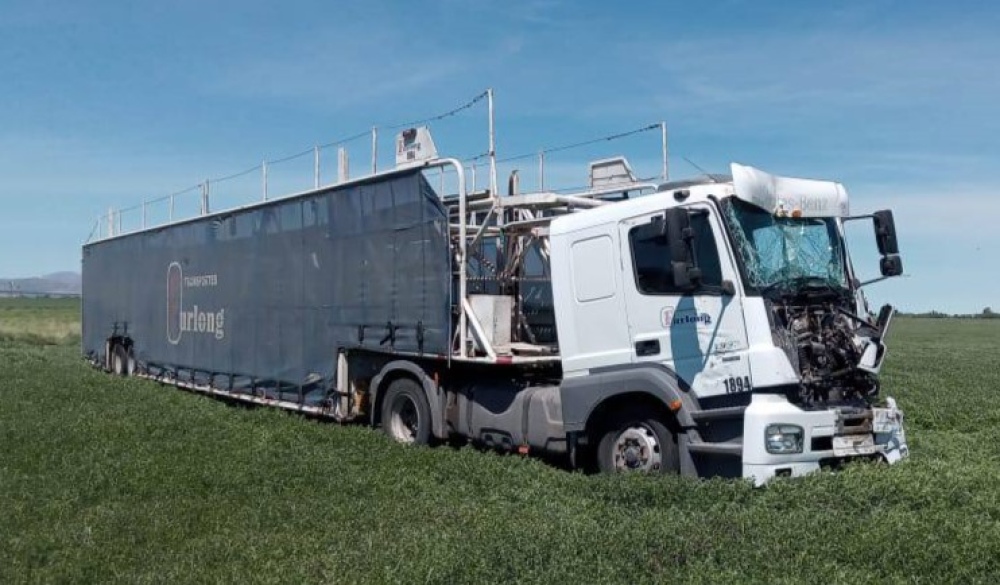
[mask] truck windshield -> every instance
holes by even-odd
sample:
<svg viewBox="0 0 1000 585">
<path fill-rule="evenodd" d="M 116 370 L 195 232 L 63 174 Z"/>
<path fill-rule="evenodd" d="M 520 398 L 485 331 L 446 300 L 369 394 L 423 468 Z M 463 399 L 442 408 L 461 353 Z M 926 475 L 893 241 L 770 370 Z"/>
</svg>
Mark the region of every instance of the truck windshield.
<svg viewBox="0 0 1000 585">
<path fill-rule="evenodd" d="M 799 293 L 812 289 L 847 290 L 843 243 L 834 218 L 806 218 L 778 217 L 764 210 L 732 197 L 725 205 L 726 224 L 731 233 L 749 285 L 762 292 Z"/>
</svg>

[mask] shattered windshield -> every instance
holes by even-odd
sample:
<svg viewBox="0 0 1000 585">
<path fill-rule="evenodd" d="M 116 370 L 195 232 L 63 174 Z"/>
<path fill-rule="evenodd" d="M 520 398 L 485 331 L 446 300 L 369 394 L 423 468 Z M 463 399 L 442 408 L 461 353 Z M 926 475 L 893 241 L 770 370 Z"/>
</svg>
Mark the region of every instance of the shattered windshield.
<svg viewBox="0 0 1000 585">
<path fill-rule="evenodd" d="M 834 218 L 805 218 L 779 217 L 755 206 L 737 199 L 731 199 L 725 206 L 725 219 L 734 241 L 750 285 L 761 291 L 799 292 L 806 289 L 817 288 L 845 290 L 847 285 L 842 242 Z"/>
</svg>

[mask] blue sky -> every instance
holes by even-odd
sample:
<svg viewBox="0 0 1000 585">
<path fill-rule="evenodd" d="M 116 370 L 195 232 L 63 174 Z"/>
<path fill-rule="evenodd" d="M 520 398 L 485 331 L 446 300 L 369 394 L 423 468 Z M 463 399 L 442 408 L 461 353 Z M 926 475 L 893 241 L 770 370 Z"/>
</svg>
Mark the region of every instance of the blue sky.
<svg viewBox="0 0 1000 585">
<path fill-rule="evenodd" d="M 724 172 L 733 160 L 781 174 L 841 180 L 847 186 L 855 213 L 890 207 L 895 210 L 908 277 L 870 287 L 873 302 L 892 301 L 905 310 L 968 312 L 1000 307 L 1000 196 L 993 193 L 1000 152 L 1000 8 L 990 3 L 882 1 L 844 2 L 835 7 L 805 2 L 724 1 L 712 3 L 445 0 L 425 3 L 372 1 L 336 6 L 330 2 L 90 2 L 6 0 L 0 24 L 0 275 L 12 277 L 79 269 L 79 247 L 107 208 L 131 205 L 365 130 L 374 124 L 385 126 L 445 111 L 492 87 L 496 89 L 499 157 L 504 157 L 627 130 L 665 119 L 669 123 L 672 177 L 698 174 L 684 157 L 709 170 Z M 547 184 L 582 185 L 589 158 L 626 153 L 641 175 L 658 173 L 659 136 L 648 132 L 615 143 L 551 156 Z M 440 152 L 465 157 L 485 150 L 485 113 L 480 106 L 432 126 Z M 271 193 L 308 187 L 313 179 L 307 157 L 271 168 Z M 217 205 L 258 196 L 260 176 L 254 173 L 219 186 Z M 367 143 L 350 144 L 352 170 L 366 166 Z M 534 161 L 521 162 L 526 185 L 534 185 Z M 392 144 L 386 135 L 380 145 L 385 164 Z"/>
</svg>

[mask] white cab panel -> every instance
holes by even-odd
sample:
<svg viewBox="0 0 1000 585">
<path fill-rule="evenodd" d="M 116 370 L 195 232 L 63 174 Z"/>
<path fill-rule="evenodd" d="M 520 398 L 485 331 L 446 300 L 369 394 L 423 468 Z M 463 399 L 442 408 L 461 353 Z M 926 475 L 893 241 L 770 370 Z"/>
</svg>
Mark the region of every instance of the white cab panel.
<svg viewBox="0 0 1000 585">
<path fill-rule="evenodd" d="M 586 374 L 591 368 L 618 365 L 630 362 L 630 347 L 627 323 L 625 319 L 620 262 L 617 255 L 617 235 L 614 230 L 616 224 L 604 224 L 556 237 L 551 240 L 553 297 L 565 377 Z"/>
</svg>

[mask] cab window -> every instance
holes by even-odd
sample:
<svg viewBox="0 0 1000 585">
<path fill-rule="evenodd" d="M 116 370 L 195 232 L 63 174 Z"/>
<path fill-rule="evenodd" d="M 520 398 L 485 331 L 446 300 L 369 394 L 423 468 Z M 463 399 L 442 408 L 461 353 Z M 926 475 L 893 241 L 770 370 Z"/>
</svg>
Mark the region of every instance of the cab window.
<svg viewBox="0 0 1000 585">
<path fill-rule="evenodd" d="M 637 289 L 642 293 L 650 295 L 674 295 L 687 294 L 691 291 L 683 291 L 674 284 L 668 239 L 661 222 L 655 217 L 648 223 L 634 227 L 629 232 L 629 240 Z M 694 251 L 697 264 L 703 273 L 699 292 L 711 292 L 720 289 L 722 281 L 720 261 L 715 240 L 707 212 L 691 216 L 691 224 L 695 237 L 695 247 Z"/>
</svg>

